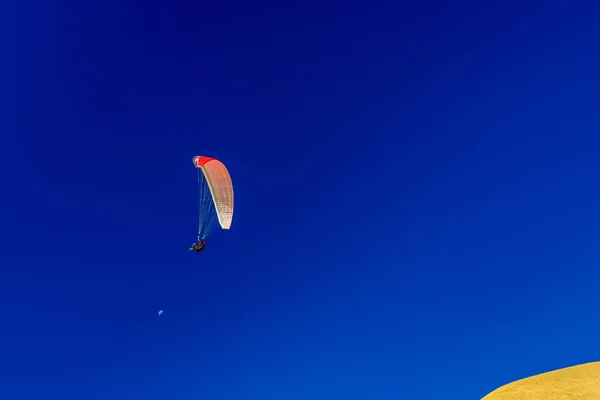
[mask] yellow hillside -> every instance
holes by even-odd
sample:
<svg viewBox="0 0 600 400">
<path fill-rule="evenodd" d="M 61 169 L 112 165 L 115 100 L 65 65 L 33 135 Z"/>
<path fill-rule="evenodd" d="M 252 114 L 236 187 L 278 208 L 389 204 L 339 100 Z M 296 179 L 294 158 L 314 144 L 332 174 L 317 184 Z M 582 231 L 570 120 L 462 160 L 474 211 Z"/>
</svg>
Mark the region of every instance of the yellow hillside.
<svg viewBox="0 0 600 400">
<path fill-rule="evenodd" d="M 600 400 L 600 362 L 593 362 L 540 374 L 510 383 L 497 389 L 483 398 L 482 400 Z"/>
</svg>

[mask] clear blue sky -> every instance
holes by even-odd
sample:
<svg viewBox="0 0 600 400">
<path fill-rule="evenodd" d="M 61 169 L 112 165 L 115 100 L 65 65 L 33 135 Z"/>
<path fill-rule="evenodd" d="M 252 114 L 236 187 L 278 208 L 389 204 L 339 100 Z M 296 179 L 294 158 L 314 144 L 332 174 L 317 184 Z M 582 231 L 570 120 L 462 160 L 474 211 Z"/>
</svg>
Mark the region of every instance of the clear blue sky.
<svg viewBox="0 0 600 400">
<path fill-rule="evenodd" d="M 592 2 L 468 2 L 328 1 L 276 2 L 70 1 L 12 1 L 3 4 L 3 95 L 0 170 L 0 398 L 14 400 L 45 399 L 171 399 L 251 400 L 476 399 L 508 381 L 551 369 L 600 359 L 600 324 L 596 306 L 600 300 L 600 190 L 600 78 L 600 7 Z M 237 200 L 232 231 L 213 234 L 203 254 L 188 252 L 196 227 L 194 154 L 216 157 L 227 163 L 233 179 Z"/>
</svg>

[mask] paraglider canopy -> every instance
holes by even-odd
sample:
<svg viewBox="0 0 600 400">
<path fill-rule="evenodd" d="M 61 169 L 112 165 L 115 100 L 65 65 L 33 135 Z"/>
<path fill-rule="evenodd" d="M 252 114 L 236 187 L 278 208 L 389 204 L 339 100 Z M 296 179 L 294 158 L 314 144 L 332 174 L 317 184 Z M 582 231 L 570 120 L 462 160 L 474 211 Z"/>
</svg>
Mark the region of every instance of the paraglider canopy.
<svg viewBox="0 0 600 400">
<path fill-rule="evenodd" d="M 215 228 L 217 221 L 221 228 L 226 230 L 231 228 L 234 204 L 234 196 L 232 182 L 229 172 L 222 162 L 214 158 L 202 156 L 195 156 L 192 161 L 198 172 L 198 201 L 199 213 L 198 234 L 199 238 L 204 239 Z"/>
<path fill-rule="evenodd" d="M 573 399 L 598 399 L 600 394 L 600 384 L 598 378 L 600 375 L 600 362 L 587 363 L 551 371 L 518 380 L 502 386 L 481 399 L 484 400 L 550 400 Z"/>
</svg>

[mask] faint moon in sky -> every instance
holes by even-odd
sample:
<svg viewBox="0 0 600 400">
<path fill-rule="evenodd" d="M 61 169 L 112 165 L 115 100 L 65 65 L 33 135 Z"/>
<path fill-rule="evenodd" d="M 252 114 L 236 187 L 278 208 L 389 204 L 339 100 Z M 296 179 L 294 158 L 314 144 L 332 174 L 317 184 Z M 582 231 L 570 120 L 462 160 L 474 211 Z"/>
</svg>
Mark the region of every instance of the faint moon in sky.
<svg viewBox="0 0 600 400">
<path fill-rule="evenodd" d="M 159 316 L 163 314 L 164 311 L 163 310 L 159 310 L 158 313 Z"/>
</svg>

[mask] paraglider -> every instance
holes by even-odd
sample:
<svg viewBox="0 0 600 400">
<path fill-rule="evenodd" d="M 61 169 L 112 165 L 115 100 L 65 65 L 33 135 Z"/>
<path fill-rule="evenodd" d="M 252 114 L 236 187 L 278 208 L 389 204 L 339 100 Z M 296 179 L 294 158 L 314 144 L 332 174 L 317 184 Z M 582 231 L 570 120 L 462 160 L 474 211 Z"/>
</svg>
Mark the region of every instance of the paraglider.
<svg viewBox="0 0 600 400">
<path fill-rule="evenodd" d="M 189 249 L 200 253 L 206 245 L 206 237 L 216 228 L 217 224 L 224 230 L 230 229 L 232 222 L 234 203 L 234 196 L 232 182 L 229 172 L 222 162 L 214 158 L 202 156 L 197 156 L 193 158 L 193 163 L 197 170 L 198 188 L 198 233 L 197 240 Z"/>
<path fill-rule="evenodd" d="M 206 244 L 205 240 L 203 239 L 199 239 L 197 242 L 193 243 L 189 250 L 193 250 L 197 252 L 199 252 L 203 250 Z"/>
</svg>

